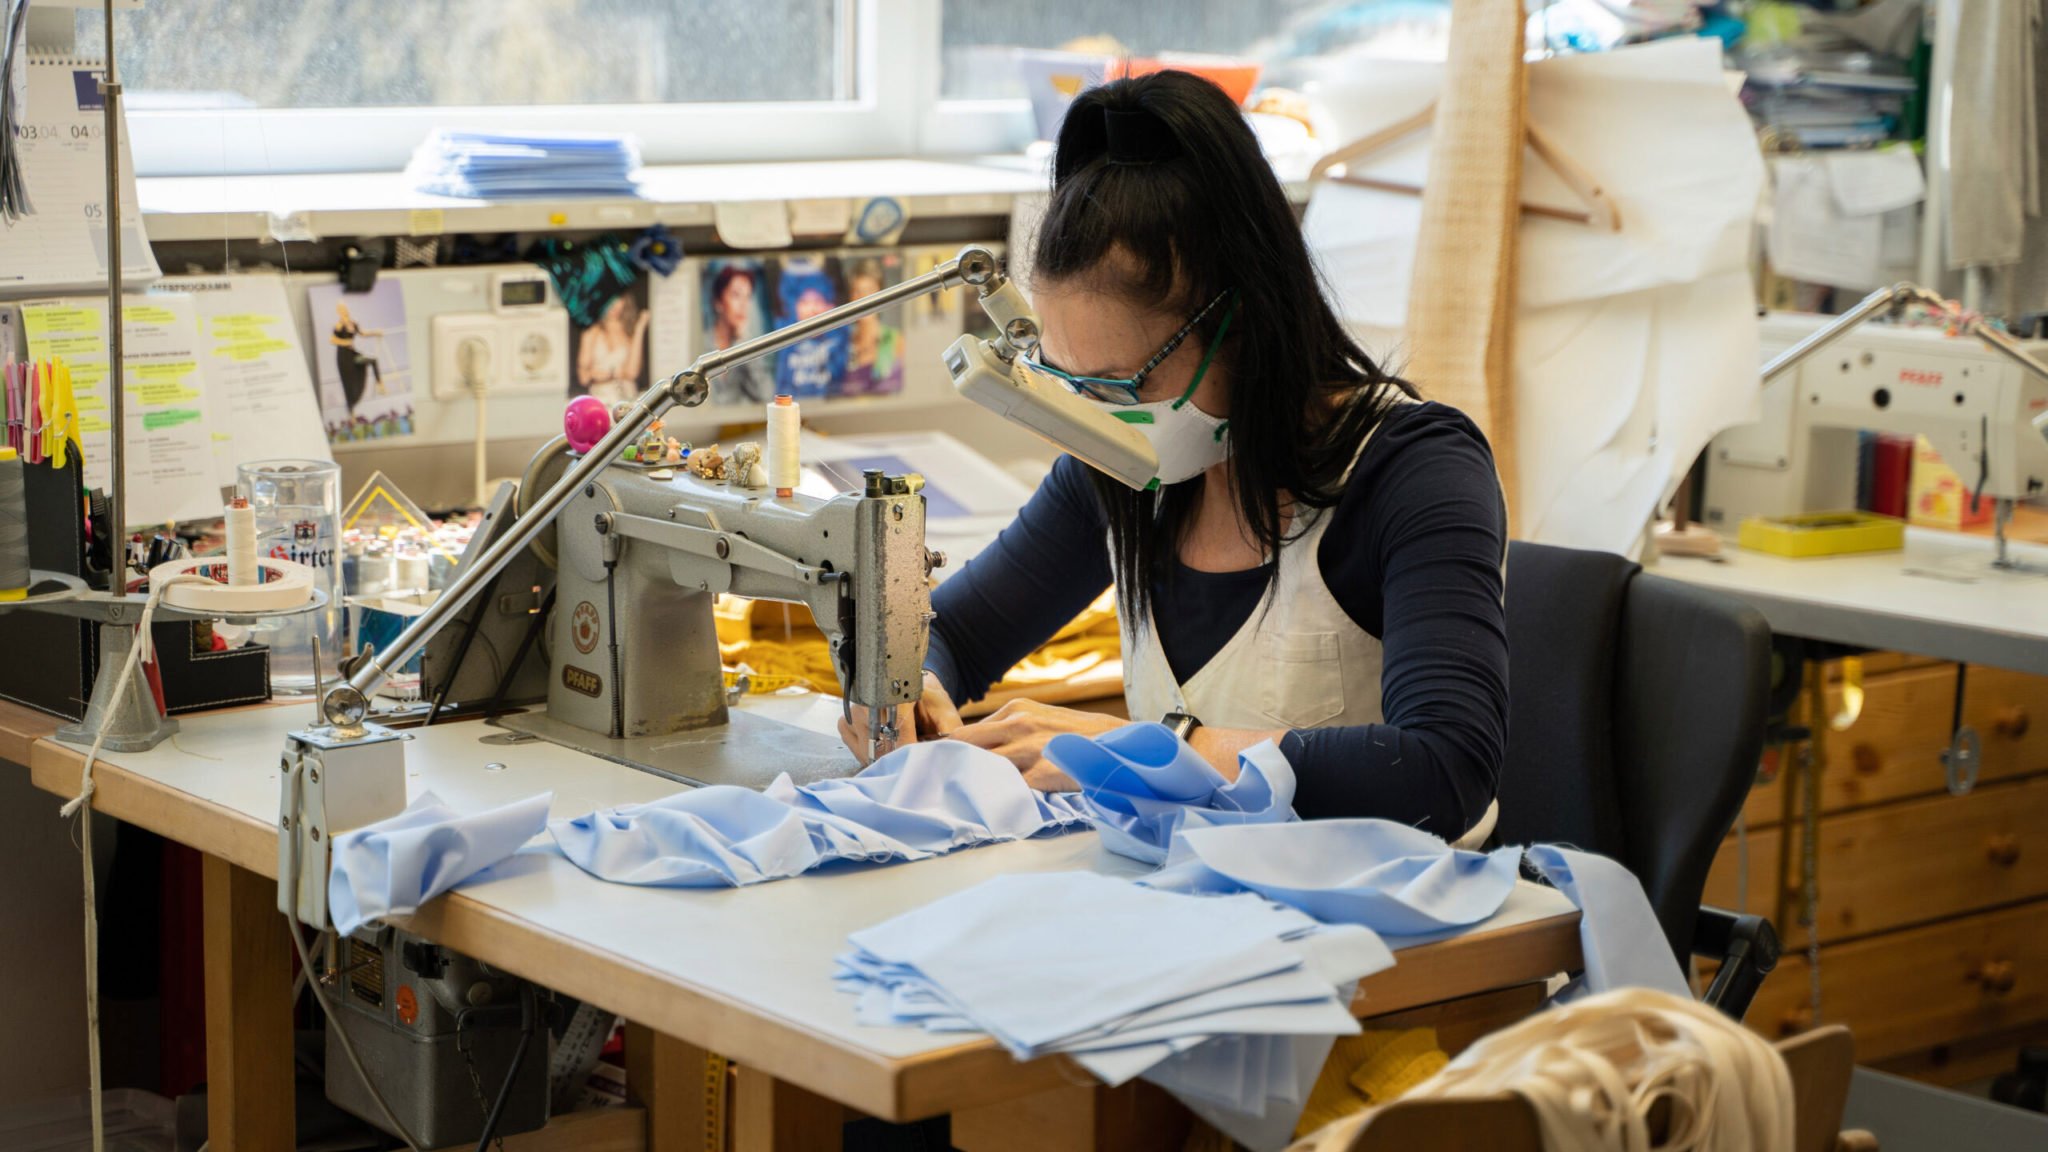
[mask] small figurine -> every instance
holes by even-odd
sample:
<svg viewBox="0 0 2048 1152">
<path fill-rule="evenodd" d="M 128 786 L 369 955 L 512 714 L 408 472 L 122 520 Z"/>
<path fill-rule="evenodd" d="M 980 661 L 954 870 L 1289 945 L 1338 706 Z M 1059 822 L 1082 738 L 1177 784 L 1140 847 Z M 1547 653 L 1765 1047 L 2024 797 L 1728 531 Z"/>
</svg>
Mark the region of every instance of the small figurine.
<svg viewBox="0 0 2048 1152">
<path fill-rule="evenodd" d="M 762 448 L 758 442 L 742 442 L 736 446 L 731 465 L 728 470 L 728 480 L 739 486 L 749 488 L 761 488 L 767 486 L 768 477 L 762 459 Z"/>
<path fill-rule="evenodd" d="M 723 479 L 725 475 L 725 458 L 721 455 L 718 445 L 715 444 L 704 449 L 693 451 L 688 458 L 688 468 L 694 475 L 707 480 Z"/>
<path fill-rule="evenodd" d="M 681 463 L 683 447 L 682 443 L 675 438 L 671 437 L 666 441 L 667 447 L 663 462 L 669 464 Z"/>
</svg>

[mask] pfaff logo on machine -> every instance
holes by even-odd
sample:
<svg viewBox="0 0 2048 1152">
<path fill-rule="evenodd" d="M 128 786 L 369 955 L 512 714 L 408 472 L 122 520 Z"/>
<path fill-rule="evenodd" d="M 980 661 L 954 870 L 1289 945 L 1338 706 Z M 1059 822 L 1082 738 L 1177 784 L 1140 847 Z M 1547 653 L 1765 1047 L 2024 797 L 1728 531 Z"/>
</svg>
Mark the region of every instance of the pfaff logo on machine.
<svg viewBox="0 0 2048 1152">
<path fill-rule="evenodd" d="M 602 680 L 595 674 L 576 667 L 564 664 L 562 671 L 562 683 L 569 689 L 593 698 L 600 698 L 602 691 Z"/>
<path fill-rule="evenodd" d="M 597 642 L 599 621 L 598 613 L 592 602 L 584 601 L 577 604 L 572 613 L 571 625 L 573 645 L 581 653 L 587 655 L 593 652 Z"/>
<path fill-rule="evenodd" d="M 1931 370 L 1911 369 L 1902 369 L 1897 376 L 1901 383 L 1929 387 L 1940 387 L 1943 382 L 1943 373 Z"/>
</svg>

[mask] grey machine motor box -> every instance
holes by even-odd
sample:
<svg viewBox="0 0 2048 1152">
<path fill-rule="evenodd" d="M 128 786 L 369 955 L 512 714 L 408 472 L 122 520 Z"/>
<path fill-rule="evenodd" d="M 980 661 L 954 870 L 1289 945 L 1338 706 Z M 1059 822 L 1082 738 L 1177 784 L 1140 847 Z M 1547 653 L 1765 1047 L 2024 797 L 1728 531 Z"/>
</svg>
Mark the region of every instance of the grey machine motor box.
<svg viewBox="0 0 2048 1152">
<path fill-rule="evenodd" d="M 335 966 L 343 973 L 332 996 L 335 1026 L 345 1029 L 364 1065 L 397 1118 L 426 1149 L 475 1143 L 517 1051 L 521 1030 L 522 981 L 415 936 L 389 928 L 363 930 L 339 942 Z M 507 1136 L 540 1128 L 548 1121 L 548 1028 L 539 1020 L 495 1133 Z M 326 1039 L 326 1094 L 334 1104 L 379 1128 L 385 1127 L 381 1113 L 351 1066 L 332 1027 Z"/>
</svg>

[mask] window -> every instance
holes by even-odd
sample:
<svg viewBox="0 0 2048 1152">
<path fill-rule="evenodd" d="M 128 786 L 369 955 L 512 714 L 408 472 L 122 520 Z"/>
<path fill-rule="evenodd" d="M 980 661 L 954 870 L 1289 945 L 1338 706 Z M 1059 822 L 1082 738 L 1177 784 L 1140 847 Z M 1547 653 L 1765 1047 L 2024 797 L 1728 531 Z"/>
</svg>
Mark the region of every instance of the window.
<svg viewBox="0 0 2048 1152">
<path fill-rule="evenodd" d="M 852 100 L 856 93 L 848 51 L 853 30 L 835 0 L 383 0 L 155 0 L 141 9 L 117 13 L 117 40 L 131 108 L 289 108 L 635 104 Z M 91 54 L 105 47 L 99 13 L 79 14 L 78 47 Z"/>
<path fill-rule="evenodd" d="M 631 132 L 649 164 L 1015 152 L 1037 135 L 1014 49 L 1055 47 L 1084 36 L 1108 37 L 1127 52 L 1263 53 L 1333 7 L 1329 0 L 892 0 L 145 0 L 141 9 L 116 12 L 116 34 L 137 168 L 143 175 L 396 171 L 432 129 Z M 76 22 L 78 51 L 97 55 L 105 47 L 98 11 L 86 9 Z"/>
<path fill-rule="evenodd" d="M 1086 50 L 1146 55 L 1163 52 L 1197 52 L 1226 55 L 1257 52 L 1300 12 L 1327 5 L 1327 0 L 1177 0 L 1173 3 L 1101 3 L 1097 0 L 1035 0 L 1027 5 L 1008 0 L 943 0 L 944 69 L 941 96 L 950 99 L 1021 98 L 1025 94 L 1012 51 L 1017 48 L 1052 49 L 1087 44 Z"/>
</svg>

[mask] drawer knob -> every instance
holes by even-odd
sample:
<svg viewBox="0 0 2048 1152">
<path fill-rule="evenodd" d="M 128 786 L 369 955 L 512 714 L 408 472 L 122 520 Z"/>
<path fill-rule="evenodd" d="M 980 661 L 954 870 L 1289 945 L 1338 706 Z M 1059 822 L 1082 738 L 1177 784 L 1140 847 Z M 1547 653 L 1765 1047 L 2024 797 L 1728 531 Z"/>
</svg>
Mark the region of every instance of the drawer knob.
<svg viewBox="0 0 2048 1152">
<path fill-rule="evenodd" d="M 2022 705 L 2013 704 L 1999 708 L 1995 714 L 1993 722 L 1993 732 L 2000 737 L 2010 739 L 2018 739 L 2024 737 L 2030 727 L 2030 717 L 2027 709 Z"/>
<path fill-rule="evenodd" d="M 2005 960 L 1990 960 L 1981 964 L 1974 977 L 1988 994 L 2002 996 L 2012 991 L 2016 981 L 2016 972 L 2012 962 Z"/>
<path fill-rule="evenodd" d="M 1882 756 L 1874 746 L 1864 743 L 1858 743 L 1852 750 L 1852 763 L 1854 771 L 1860 775 L 1875 775 L 1881 771 L 1883 765 Z"/>
<path fill-rule="evenodd" d="M 1986 854 L 1991 863 L 2001 867 L 2009 867 L 2015 864 L 2020 856 L 2020 844 L 2015 835 L 2008 833 L 1998 833 L 1988 837 Z"/>
</svg>

